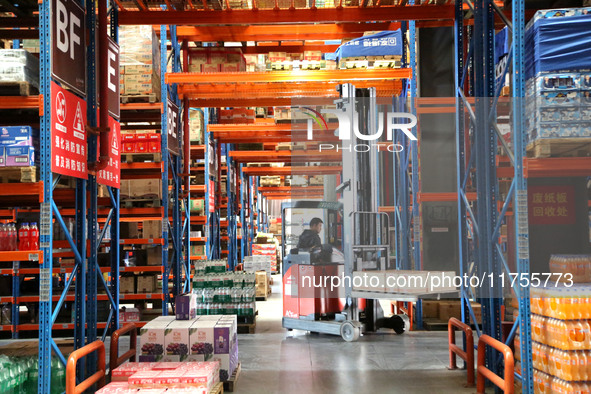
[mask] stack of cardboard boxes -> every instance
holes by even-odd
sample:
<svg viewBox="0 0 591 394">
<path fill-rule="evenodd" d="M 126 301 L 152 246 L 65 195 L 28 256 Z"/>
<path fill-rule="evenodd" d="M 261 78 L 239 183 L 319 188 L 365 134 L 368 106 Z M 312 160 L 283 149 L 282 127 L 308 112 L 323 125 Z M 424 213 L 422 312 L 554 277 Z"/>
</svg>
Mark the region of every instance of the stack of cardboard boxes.
<svg viewBox="0 0 591 394">
<path fill-rule="evenodd" d="M 232 109 L 226 109 L 228 110 L 221 109 L 219 112 L 219 118 L 218 120 L 220 124 L 246 124 L 255 122 L 256 114 L 255 109 L 243 108 L 234 108 Z"/>
<path fill-rule="evenodd" d="M 37 89 L 39 88 L 39 63 L 38 58 L 25 50 L 21 49 L 2 49 L 0 52 L 0 82 L 27 82 Z"/>
<path fill-rule="evenodd" d="M 34 166 L 36 158 L 35 155 L 35 145 L 38 149 L 38 130 L 32 128 L 28 126 L 15 126 L 13 127 L 4 127 L 0 128 L 0 167 L 11 167 Z"/>
<path fill-rule="evenodd" d="M 199 144 L 203 144 L 204 140 L 203 136 L 204 134 L 204 124 L 203 111 L 196 109 L 189 109 L 189 119 L 190 141 L 192 143 Z"/>
<path fill-rule="evenodd" d="M 120 193 L 122 199 L 161 199 L 162 195 L 162 183 L 161 179 L 132 179 L 130 180 L 121 180 L 120 185 Z"/>
<path fill-rule="evenodd" d="M 202 73 L 231 72 L 241 72 L 246 70 L 246 62 L 240 48 L 215 48 L 196 48 L 192 49 L 189 55 L 189 72 Z"/>
<path fill-rule="evenodd" d="M 154 97 L 155 101 L 159 101 L 161 89 L 160 62 L 161 62 L 159 41 L 151 25 L 139 25 L 137 26 L 122 26 L 119 30 L 120 58 L 120 91 L 121 95 L 129 96 L 138 95 L 149 95 Z"/>
<path fill-rule="evenodd" d="M 216 361 L 220 362 L 220 381 L 227 381 L 238 365 L 237 315 L 207 315 L 188 320 L 177 320 L 172 316 L 161 316 L 151 321 L 140 330 L 140 362 L 179 362 L 183 361 L 190 362 Z"/>
<path fill-rule="evenodd" d="M 123 153 L 157 153 L 161 152 L 161 133 L 147 133 L 132 131 L 126 131 L 122 133 L 122 145 Z"/>
</svg>

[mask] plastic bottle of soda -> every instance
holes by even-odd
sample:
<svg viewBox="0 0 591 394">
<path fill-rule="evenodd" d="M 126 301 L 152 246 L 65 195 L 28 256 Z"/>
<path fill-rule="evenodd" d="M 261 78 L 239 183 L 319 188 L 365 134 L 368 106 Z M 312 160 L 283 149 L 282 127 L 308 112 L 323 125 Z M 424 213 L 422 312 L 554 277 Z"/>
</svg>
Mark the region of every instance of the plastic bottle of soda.
<svg viewBox="0 0 591 394">
<path fill-rule="evenodd" d="M 18 234 L 18 250 L 24 251 L 25 250 L 29 250 L 29 228 L 28 223 L 24 222 L 26 223 L 22 223 L 19 229 Z"/>
<path fill-rule="evenodd" d="M 39 230 L 36 222 L 32 222 L 29 233 L 29 250 L 38 250 L 39 248 Z"/>
<path fill-rule="evenodd" d="M 17 247 L 18 240 L 17 239 L 17 232 L 16 225 L 15 223 L 11 223 L 9 232 L 10 246 L 9 250 L 14 251 L 18 250 Z"/>
</svg>

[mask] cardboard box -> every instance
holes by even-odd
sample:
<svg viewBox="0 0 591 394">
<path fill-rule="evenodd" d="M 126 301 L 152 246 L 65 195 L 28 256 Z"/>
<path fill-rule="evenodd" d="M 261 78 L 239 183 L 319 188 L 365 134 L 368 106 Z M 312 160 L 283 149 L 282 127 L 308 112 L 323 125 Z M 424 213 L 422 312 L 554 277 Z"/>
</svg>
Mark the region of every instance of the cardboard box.
<svg viewBox="0 0 591 394">
<path fill-rule="evenodd" d="M 156 275 L 142 275 L 137 277 L 137 293 L 152 293 L 156 292 L 157 284 L 157 279 Z"/>
<path fill-rule="evenodd" d="M 238 347 L 234 345 L 234 348 L 230 350 L 230 353 L 226 354 L 215 354 L 213 358 L 214 361 L 220 361 L 220 380 L 225 381 L 232 375 L 235 369 L 238 364 Z"/>
<path fill-rule="evenodd" d="M 143 231 L 142 229 L 144 239 L 157 239 L 162 238 L 162 220 L 144 220 L 143 223 Z"/>
<path fill-rule="evenodd" d="M 422 300 L 422 304 L 423 316 L 425 318 L 439 318 L 439 301 L 427 300 Z"/>
<path fill-rule="evenodd" d="M 192 245 L 191 248 L 191 255 L 194 256 L 205 256 L 206 253 L 204 245 Z"/>
<path fill-rule="evenodd" d="M 133 179 L 129 181 L 129 197 L 134 198 L 162 198 L 162 185 L 160 179 Z"/>
<path fill-rule="evenodd" d="M 7 146 L 34 146 L 34 139 L 39 138 L 39 131 L 28 126 L 12 126 L 8 127 L 0 127 L 0 145 Z"/>
<path fill-rule="evenodd" d="M 168 326 L 165 332 L 165 355 L 162 361 L 171 362 L 177 362 L 184 361 L 189 355 L 190 329 L 195 322 L 195 320 L 173 320 Z"/>
<path fill-rule="evenodd" d="M 10 167 L 35 166 L 35 149 L 31 146 L 15 146 L 17 147 L 6 146 L 5 153 L 5 166 Z M 69 169 L 70 167 L 70 162 L 69 158 L 66 158 L 66 168 Z M 72 160 L 71 164 L 73 167 L 76 163 Z"/>
<path fill-rule="evenodd" d="M 162 246 L 158 246 L 154 247 L 148 247 L 146 250 L 146 265 L 151 266 L 158 266 L 162 265 Z"/>
<path fill-rule="evenodd" d="M 121 276 L 120 279 L 119 283 L 120 291 L 121 294 L 131 294 L 135 293 L 135 276 Z"/>
<path fill-rule="evenodd" d="M 135 239 L 140 238 L 139 223 L 137 222 L 120 222 L 120 238 L 123 239 Z"/>
<path fill-rule="evenodd" d="M 269 62 L 281 62 L 286 60 L 287 58 L 287 53 L 285 52 L 269 52 L 268 57 Z"/>
<path fill-rule="evenodd" d="M 236 336 L 236 326 L 233 321 L 225 321 L 220 319 L 216 325 L 214 329 L 214 335 L 215 341 L 214 354 L 229 354 L 231 350 L 235 347 L 237 341 Z"/>
<path fill-rule="evenodd" d="M 449 321 L 449 319 L 453 317 L 461 320 L 461 301 L 442 301 L 439 305 L 439 319 L 445 322 Z"/>
<path fill-rule="evenodd" d="M 140 362 L 151 362 L 160 361 L 164 355 L 165 347 L 165 331 L 169 324 L 175 319 L 174 316 L 160 316 L 146 324 L 145 326 L 140 329 Z"/>
<path fill-rule="evenodd" d="M 140 312 L 138 308 L 126 308 L 124 314 L 124 321 L 127 322 L 138 322 L 141 320 L 140 316 Z"/>
<path fill-rule="evenodd" d="M 194 322 L 190 329 L 190 354 L 187 361 L 208 361 L 213 357 L 215 340 L 214 331 L 216 325 L 220 317 L 216 315 L 210 315 L 208 316 L 201 316 L 198 320 Z"/>
<path fill-rule="evenodd" d="M 4 146 L 0 146 L 0 167 L 4 167 L 5 165 L 5 148 Z"/>
<path fill-rule="evenodd" d="M 185 293 L 187 294 L 178 295 L 175 300 L 175 304 L 176 320 L 190 320 L 196 317 L 197 296 L 193 293 Z"/>
<path fill-rule="evenodd" d="M 203 213 L 204 209 L 204 199 L 191 199 L 190 202 L 190 211 L 192 212 Z"/>
<path fill-rule="evenodd" d="M 304 51 L 303 57 L 305 58 L 302 60 L 311 61 L 321 61 L 322 59 L 322 52 L 320 51 Z"/>
</svg>

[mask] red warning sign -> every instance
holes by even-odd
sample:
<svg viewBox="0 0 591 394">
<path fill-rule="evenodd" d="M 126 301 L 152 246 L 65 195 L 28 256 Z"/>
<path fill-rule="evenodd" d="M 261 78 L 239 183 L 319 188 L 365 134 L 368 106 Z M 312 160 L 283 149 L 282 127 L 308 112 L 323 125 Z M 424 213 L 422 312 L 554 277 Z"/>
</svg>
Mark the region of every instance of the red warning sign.
<svg viewBox="0 0 591 394">
<path fill-rule="evenodd" d="M 109 121 L 108 125 L 109 129 L 109 139 L 110 143 L 109 156 L 109 162 L 105 168 L 97 172 L 97 183 L 117 188 L 120 188 L 121 158 L 120 152 L 121 141 L 120 124 L 116 120 L 109 116 Z M 98 138 L 98 147 L 97 151 L 100 151 L 100 141 Z"/>
<path fill-rule="evenodd" d="M 53 81 L 51 84 L 51 97 L 52 103 L 51 120 L 52 160 L 51 168 L 52 172 L 68 176 L 79 178 L 86 179 L 88 175 L 87 168 L 87 148 L 85 127 L 86 125 L 86 102 L 74 94 L 63 89 Z"/>
</svg>

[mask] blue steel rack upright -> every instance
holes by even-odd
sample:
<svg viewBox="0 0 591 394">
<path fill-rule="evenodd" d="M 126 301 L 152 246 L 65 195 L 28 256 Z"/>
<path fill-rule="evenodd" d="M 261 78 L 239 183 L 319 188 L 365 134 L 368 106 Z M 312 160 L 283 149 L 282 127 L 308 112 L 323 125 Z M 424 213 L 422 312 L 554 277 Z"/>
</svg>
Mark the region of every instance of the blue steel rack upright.
<svg viewBox="0 0 591 394">
<path fill-rule="evenodd" d="M 108 321 L 102 336 L 103 341 L 109 329 L 113 330 L 118 328 L 119 293 L 118 289 L 119 257 L 119 189 L 108 187 L 109 197 L 112 207 L 103 228 L 99 228 L 98 222 L 97 177 L 91 174 L 87 179 L 77 179 L 75 192 L 76 200 L 75 214 L 76 220 L 76 232 L 74 238 L 70 235 L 59 209 L 53 198 L 53 191 L 61 177 L 51 172 L 51 100 L 42 100 L 40 123 L 40 173 L 43 184 L 43 201 L 40 208 L 40 246 L 43 258 L 40 270 L 39 311 L 39 362 L 38 391 L 43 394 L 51 391 L 51 354 L 53 350 L 65 368 L 66 360 L 52 337 L 52 328 L 64 303 L 68 292 L 75 279 L 75 302 L 74 349 L 78 348 L 97 339 L 97 282 L 99 278 L 106 291 L 111 307 Z M 62 228 L 75 257 L 75 266 L 55 307 L 52 302 L 53 234 L 53 217 Z M 96 40 L 97 22 L 95 2 L 86 1 L 87 28 L 89 33 L 88 62 L 87 118 L 89 127 L 97 127 L 96 57 Z M 51 25 L 50 18 L 51 2 L 47 0 L 40 3 L 39 13 L 40 61 L 40 93 L 45 97 L 51 97 Z M 111 278 L 109 286 L 102 276 L 97 259 L 98 249 L 109 227 L 111 234 Z M 91 375 L 97 367 L 93 357 L 87 357 L 86 366 L 79 364 L 78 369 L 79 376 Z M 110 16 L 111 37 L 117 42 L 117 7 L 111 7 Z M 89 158 L 97 154 L 97 137 L 89 134 Z M 87 255 L 87 239 L 90 249 Z"/>
<path fill-rule="evenodd" d="M 179 155 L 172 155 L 168 149 L 168 124 L 167 101 L 171 101 L 181 110 L 189 110 L 182 107 L 178 96 L 176 84 L 166 85 L 165 77 L 170 60 L 172 72 L 181 72 L 181 47 L 176 35 L 176 26 L 161 25 L 160 29 L 161 77 L 161 99 L 162 105 L 161 126 L 162 130 L 161 149 L 163 163 L 162 188 L 162 204 L 163 208 L 162 235 L 164 242 L 162 249 L 162 263 L 164 267 L 162 279 L 162 287 L 164 294 L 162 314 L 167 316 L 169 305 L 175 303 L 168 288 L 168 278 L 172 273 L 173 283 L 172 295 L 174 297 L 190 289 L 190 275 L 189 250 L 185 250 L 187 243 L 189 227 L 187 220 L 189 216 L 187 203 L 181 204 L 180 197 L 183 192 L 181 187 L 182 169 L 182 162 L 183 142 L 179 138 Z M 169 217 L 169 205 L 172 200 L 172 224 Z M 185 213 L 185 221 L 181 214 L 181 205 L 184 205 Z M 169 58 L 168 54 L 168 41 L 170 41 L 172 50 Z M 170 261 L 168 251 L 172 241 L 172 255 Z M 178 126 L 175 134 L 179 135 L 182 129 Z M 181 122 L 182 116 L 177 119 L 177 125 Z M 172 183 L 172 196 L 169 186 L 169 182 Z M 169 31 L 170 39 L 166 36 Z"/>
<path fill-rule="evenodd" d="M 456 3 L 455 33 L 456 51 L 456 128 L 460 273 L 472 275 L 474 268 L 481 274 L 494 275 L 498 278 L 500 274 L 510 275 L 510 271 L 498 240 L 500 229 L 508 209 L 512 205 L 515 223 L 517 273 L 530 275 L 527 206 L 527 183 L 524 177 L 525 139 L 523 113 L 524 81 L 524 0 L 512 0 L 512 22 L 507 18 L 492 0 L 478 0 L 473 3 L 465 1 L 474 13 L 474 25 L 472 38 L 468 45 L 468 55 L 464 58 L 465 34 L 463 9 L 464 1 Z M 512 127 L 513 147 L 509 148 L 501 136 L 497 124 L 496 110 L 502 84 L 495 85 L 494 61 L 495 13 L 507 24 L 512 35 L 512 47 L 509 55 L 512 59 Z M 478 298 L 482 305 L 482 332 L 477 328 L 478 334 L 486 334 L 501 341 L 501 305 L 503 294 L 486 282 L 478 295 L 473 293 L 471 288 L 462 288 L 462 320 L 467 323 L 476 321 L 469 299 Z M 521 381 L 524 392 L 533 393 L 530 303 L 529 287 L 513 287 L 519 301 L 519 316 L 506 340 L 507 345 L 512 342 L 518 327 L 521 335 L 521 375 L 515 374 Z M 514 177 L 501 211 L 497 210 L 498 185 L 497 181 L 496 154 L 498 142 L 502 145 L 514 169 Z M 466 189 L 472 169 L 475 173 L 478 203 L 477 210 L 473 211 L 466 194 Z M 487 367 L 494 371 L 500 368 L 500 359 L 491 351 L 487 351 Z M 470 66 L 474 108 L 466 99 L 466 80 Z M 469 233 L 473 234 L 474 257 L 470 257 Z M 465 132 L 466 112 L 469 119 L 471 133 Z M 509 61 L 503 71 L 502 81 L 509 70 Z M 471 144 L 469 160 L 465 148 Z M 477 267 L 469 269 L 472 259 Z"/>
<path fill-rule="evenodd" d="M 393 142 L 405 146 L 402 151 L 394 154 L 393 161 L 394 211 L 395 251 L 396 269 L 407 270 L 413 269 L 422 271 L 421 228 L 421 222 L 419 200 L 420 187 L 419 182 L 419 166 L 418 141 L 411 141 L 406 137 L 397 133 Z M 407 81 L 407 85 L 400 97 L 393 97 L 393 103 L 394 109 L 403 112 L 407 111 L 416 115 L 417 79 L 416 70 L 416 21 L 403 22 L 403 32 L 408 30 L 408 36 L 403 34 L 408 40 L 408 57 L 406 56 L 407 46 L 403 47 L 403 59 L 408 59 L 408 64 L 403 65 L 412 69 L 412 77 Z M 415 304 L 415 311 L 414 316 L 416 328 L 422 329 L 422 303 L 419 299 Z M 412 131 L 417 138 L 417 130 L 415 126 Z M 411 0 L 408 5 L 413 5 L 415 1 Z"/>
</svg>

